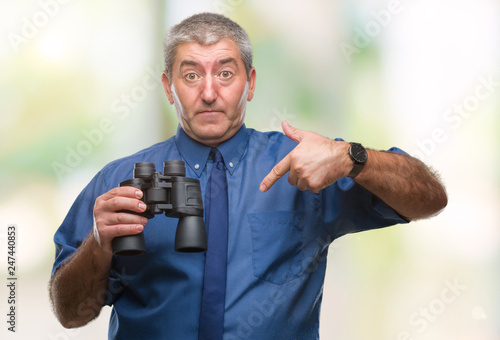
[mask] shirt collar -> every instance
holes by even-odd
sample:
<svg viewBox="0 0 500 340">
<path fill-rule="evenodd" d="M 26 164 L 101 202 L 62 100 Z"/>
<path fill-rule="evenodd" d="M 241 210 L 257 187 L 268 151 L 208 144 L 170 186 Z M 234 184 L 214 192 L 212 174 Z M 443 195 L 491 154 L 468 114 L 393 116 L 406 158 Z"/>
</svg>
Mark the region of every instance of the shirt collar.
<svg viewBox="0 0 500 340">
<path fill-rule="evenodd" d="M 200 177 L 207 163 L 211 147 L 200 143 L 190 138 L 179 125 L 176 132 L 175 141 L 181 155 L 188 165 L 190 167 L 191 167 L 198 177 Z M 248 143 L 248 136 L 245 124 L 243 124 L 241 128 L 228 140 L 218 145 L 217 148 L 221 153 L 226 167 L 231 175 L 232 175 L 244 154 Z"/>
</svg>

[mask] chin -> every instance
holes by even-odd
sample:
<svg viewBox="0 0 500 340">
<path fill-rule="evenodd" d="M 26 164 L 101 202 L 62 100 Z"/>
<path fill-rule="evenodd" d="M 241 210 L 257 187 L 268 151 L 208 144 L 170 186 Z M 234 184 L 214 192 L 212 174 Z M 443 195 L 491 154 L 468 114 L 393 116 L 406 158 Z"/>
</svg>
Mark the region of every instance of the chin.
<svg viewBox="0 0 500 340">
<path fill-rule="evenodd" d="M 224 138 L 224 137 L 227 132 L 228 131 L 216 130 L 217 131 L 209 130 L 211 131 L 206 131 L 200 132 L 199 137 L 203 138 L 205 140 L 218 140 Z"/>
<path fill-rule="evenodd" d="M 220 127 L 220 126 L 209 124 L 207 124 L 207 125 L 196 127 L 192 129 L 192 132 L 198 139 L 203 140 L 215 140 L 219 139 L 223 137 L 227 131 L 228 130 Z"/>
</svg>

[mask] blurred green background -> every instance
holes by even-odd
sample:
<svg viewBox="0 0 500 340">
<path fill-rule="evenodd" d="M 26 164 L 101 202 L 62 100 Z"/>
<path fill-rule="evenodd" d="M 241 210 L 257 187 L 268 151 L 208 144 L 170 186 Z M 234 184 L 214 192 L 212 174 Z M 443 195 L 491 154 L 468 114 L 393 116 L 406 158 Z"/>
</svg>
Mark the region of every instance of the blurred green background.
<svg viewBox="0 0 500 340">
<path fill-rule="evenodd" d="M 434 167 L 440 173 L 449 194 L 449 207 L 438 217 L 388 229 L 344 236 L 331 245 L 322 309 L 321 339 L 350 340 L 468 339 L 495 340 L 500 339 L 500 242 L 499 203 L 500 157 L 499 148 L 500 68 L 500 3 L 496 0 L 458 0 L 254 1 L 244 0 L 174 1 L 116 1 L 25 0 L 0 2 L 1 35 L 0 46 L 0 180 L 0 258 L 7 258 L 7 225 L 18 225 L 18 322 L 16 335 L 7 331 L 7 262 L 0 260 L 0 337 L 30 339 L 106 339 L 109 307 L 92 323 L 75 331 L 61 328 L 51 311 L 47 289 L 54 253 L 52 237 L 78 193 L 106 163 L 173 136 L 178 125 L 174 109 L 167 102 L 160 81 L 163 64 L 162 40 L 167 29 L 189 15 L 204 11 L 215 11 L 231 17 L 247 30 L 253 45 L 257 80 L 256 95 L 247 110 L 246 126 L 262 130 L 281 130 L 280 123 L 284 118 L 299 129 L 312 130 L 329 137 L 341 137 L 380 150 L 396 145 Z"/>
</svg>

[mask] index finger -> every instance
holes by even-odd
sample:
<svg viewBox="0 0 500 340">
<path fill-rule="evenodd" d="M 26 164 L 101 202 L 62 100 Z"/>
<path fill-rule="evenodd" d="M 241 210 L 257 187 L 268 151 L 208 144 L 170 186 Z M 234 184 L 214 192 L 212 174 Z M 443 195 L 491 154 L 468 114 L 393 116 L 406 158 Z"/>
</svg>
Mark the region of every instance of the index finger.
<svg viewBox="0 0 500 340">
<path fill-rule="evenodd" d="M 140 199 L 143 195 L 143 194 L 141 190 L 134 187 L 128 186 L 124 186 L 120 187 L 116 187 L 110 190 L 101 196 L 103 200 L 108 200 L 114 197 L 120 196 L 123 197 L 136 198 Z"/>
<path fill-rule="evenodd" d="M 288 153 L 280 162 L 273 167 L 273 168 L 263 180 L 260 185 L 260 190 L 265 193 L 273 184 L 290 170 L 291 162 L 290 156 Z"/>
</svg>

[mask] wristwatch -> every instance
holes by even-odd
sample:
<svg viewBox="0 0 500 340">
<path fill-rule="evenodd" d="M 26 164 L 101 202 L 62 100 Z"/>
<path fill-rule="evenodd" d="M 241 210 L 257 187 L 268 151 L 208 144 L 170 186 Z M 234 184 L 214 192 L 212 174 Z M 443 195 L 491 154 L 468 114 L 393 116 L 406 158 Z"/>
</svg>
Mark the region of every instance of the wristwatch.
<svg viewBox="0 0 500 340">
<path fill-rule="evenodd" d="M 352 169 L 348 175 L 348 177 L 353 178 L 354 178 L 360 173 L 364 166 L 367 160 L 367 153 L 365 148 L 359 143 L 351 143 L 350 147 L 349 148 L 348 153 L 351 159 L 353 160 L 354 164 Z"/>
</svg>

